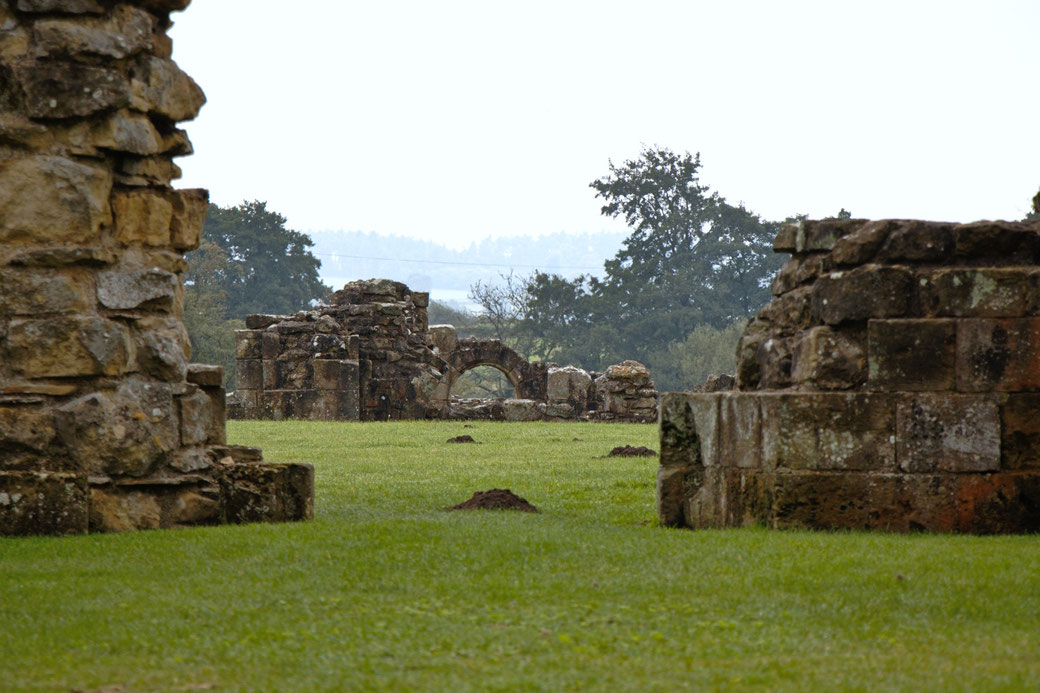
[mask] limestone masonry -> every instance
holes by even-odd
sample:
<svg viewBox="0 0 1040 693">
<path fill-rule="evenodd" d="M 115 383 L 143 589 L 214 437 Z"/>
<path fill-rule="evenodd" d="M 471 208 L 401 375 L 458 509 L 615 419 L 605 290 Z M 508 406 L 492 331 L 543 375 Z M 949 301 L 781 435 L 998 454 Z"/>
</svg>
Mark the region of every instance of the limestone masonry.
<svg viewBox="0 0 1040 693">
<path fill-rule="evenodd" d="M 258 449 L 226 446 L 221 368 L 189 363 L 190 345 L 182 322 L 184 253 L 197 247 L 208 199 L 206 190 L 173 190 L 170 182 L 180 175 L 172 157 L 191 154 L 191 143 L 175 123 L 193 118 L 204 102 L 203 92 L 171 59 L 168 12 L 186 8 L 189 0 L 0 0 L 0 395 L 0 534 L 65 534 L 249 521 L 304 519 L 313 513 L 313 472 L 309 465 L 264 464 Z"/>
<path fill-rule="evenodd" d="M 701 527 L 737 526 L 755 521 L 769 526 L 999 533 L 1040 531 L 1040 226 L 1005 222 L 959 224 L 896 220 L 828 220 L 784 226 L 775 241 L 775 251 L 794 253 L 772 283 L 774 298 L 748 326 L 737 347 L 737 391 L 717 393 L 665 393 L 661 403 L 661 463 L 658 476 L 658 510 L 662 524 Z"/>
<path fill-rule="evenodd" d="M 290 316 L 248 315 L 245 330 L 236 331 L 236 390 L 228 396 L 228 415 L 233 418 L 343 420 L 367 421 L 448 417 L 511 420 L 589 420 L 651 422 L 657 419 L 657 392 L 646 368 L 633 360 L 609 367 L 604 374 L 589 373 L 576 367 L 530 362 L 496 339 L 458 338 L 455 328 L 449 325 L 427 326 L 428 295 L 387 279 L 352 282 L 333 294 L 328 304 Z M 466 370 L 485 365 L 501 370 L 516 390 L 517 397 L 503 400 L 457 400 L 450 396 L 452 386 Z"/>
</svg>

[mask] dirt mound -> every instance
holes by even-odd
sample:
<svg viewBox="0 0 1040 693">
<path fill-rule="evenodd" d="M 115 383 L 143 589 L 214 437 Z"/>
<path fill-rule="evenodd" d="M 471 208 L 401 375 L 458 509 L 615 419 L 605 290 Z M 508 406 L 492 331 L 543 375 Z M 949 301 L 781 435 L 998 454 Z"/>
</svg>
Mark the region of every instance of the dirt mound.
<svg viewBox="0 0 1040 693">
<path fill-rule="evenodd" d="M 461 435 L 456 437 L 448 439 L 446 442 L 449 443 L 477 443 L 470 435 Z"/>
<path fill-rule="evenodd" d="M 471 498 L 463 503 L 447 508 L 451 510 L 493 509 L 516 510 L 526 512 L 539 512 L 539 510 L 525 499 L 517 496 L 507 489 L 492 489 L 482 492 L 475 492 Z"/>
<path fill-rule="evenodd" d="M 644 446 L 635 447 L 628 445 L 614 447 L 608 454 L 608 457 L 628 457 L 657 456 L 657 452 Z"/>
</svg>

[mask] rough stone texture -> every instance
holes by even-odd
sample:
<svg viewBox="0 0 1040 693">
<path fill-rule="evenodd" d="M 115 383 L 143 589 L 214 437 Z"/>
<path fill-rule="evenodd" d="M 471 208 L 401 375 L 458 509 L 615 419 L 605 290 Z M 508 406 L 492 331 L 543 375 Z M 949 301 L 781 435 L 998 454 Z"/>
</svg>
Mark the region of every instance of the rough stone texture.
<svg viewBox="0 0 1040 693">
<path fill-rule="evenodd" d="M 168 183 L 180 174 L 171 158 L 191 153 L 191 143 L 175 122 L 192 118 L 205 100 L 199 87 L 170 60 L 168 12 L 186 7 L 188 0 L 0 0 L 0 275 L 0 534 L 61 534 L 175 527 L 226 522 L 303 519 L 312 516 L 313 476 L 296 465 L 260 464 L 259 456 L 226 446 L 224 393 L 221 368 L 188 363 L 191 349 L 182 321 L 184 252 L 197 248 L 208 200 L 206 190 L 173 190 Z M 340 371 L 322 373 L 332 383 L 347 377 Z"/>
<path fill-rule="evenodd" d="M 235 418 L 341 420 L 378 420 L 440 418 L 504 420 L 599 420 L 651 422 L 657 419 L 657 392 L 645 367 L 633 361 L 609 367 L 606 374 L 597 377 L 577 367 L 528 361 L 498 339 L 459 338 L 453 325 L 427 326 L 428 294 L 411 291 L 406 285 L 383 278 L 349 283 L 325 305 L 291 315 L 251 315 L 246 317 L 246 329 L 235 332 L 237 390 L 227 397 L 228 416 Z M 463 373 L 480 365 L 499 369 L 514 387 L 516 398 L 501 400 L 462 400 L 451 396 L 451 388 Z M 126 294 L 113 291 L 113 301 Z"/>
<path fill-rule="evenodd" d="M 763 524 L 767 526 L 989 533 L 1034 532 L 1040 530 L 1040 266 L 1040 225 L 1010 222 L 940 223 L 903 220 L 829 220 L 784 226 L 773 245 L 777 251 L 794 253 L 772 283 L 775 298 L 749 324 L 737 347 L 737 391 L 672 393 L 662 395 L 658 510 L 662 524 L 697 528 Z"/>
</svg>

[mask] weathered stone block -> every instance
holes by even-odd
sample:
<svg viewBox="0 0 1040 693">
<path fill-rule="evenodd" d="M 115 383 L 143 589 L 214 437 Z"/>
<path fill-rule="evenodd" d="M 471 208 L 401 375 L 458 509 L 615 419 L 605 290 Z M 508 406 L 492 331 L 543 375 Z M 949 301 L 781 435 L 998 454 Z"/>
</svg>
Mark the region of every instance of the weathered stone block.
<svg viewBox="0 0 1040 693">
<path fill-rule="evenodd" d="M 188 382 L 204 388 L 222 388 L 224 381 L 224 370 L 223 366 L 206 364 L 192 363 L 187 366 L 186 378 Z"/>
<path fill-rule="evenodd" d="M 84 54 L 121 59 L 140 52 L 151 46 L 154 20 L 147 12 L 127 5 L 118 5 L 107 18 L 49 19 L 38 21 L 33 25 L 35 50 L 38 55 L 53 56 L 74 56 Z"/>
<path fill-rule="evenodd" d="M 137 377 L 125 378 L 114 392 L 95 392 L 68 402 L 56 410 L 55 417 L 58 440 L 82 470 L 94 475 L 117 476 L 144 476 L 152 472 L 180 442 L 171 386 Z"/>
<path fill-rule="evenodd" d="M 208 212 L 209 198 L 208 190 L 202 189 L 181 189 L 167 192 L 166 197 L 172 207 L 172 213 L 170 230 L 171 234 L 170 239 L 172 246 L 178 250 L 185 251 L 195 250 L 200 243 L 202 229 Z"/>
<path fill-rule="evenodd" d="M 352 390 L 324 390 L 319 393 L 319 403 L 318 408 L 319 416 L 322 420 L 345 421 L 355 421 L 360 420 L 360 405 L 358 389 Z"/>
<path fill-rule="evenodd" d="M 93 127 L 91 133 L 91 145 L 99 149 L 145 156 L 159 153 L 163 147 L 163 139 L 150 120 L 143 115 L 123 109 L 111 115 L 105 120 Z"/>
<path fill-rule="evenodd" d="M 125 325 L 98 317 L 73 316 L 35 320 L 29 319 L 16 319 L 9 323 L 6 362 L 13 373 L 31 378 L 62 377 L 93 375 L 116 375 L 126 372 L 130 347 L 129 332 Z"/>
<path fill-rule="evenodd" d="M 30 452 L 43 453 L 55 438 L 54 416 L 52 411 L 36 407 L 0 404 L 0 469 L 10 469 L 6 456 L 12 453 Z"/>
<path fill-rule="evenodd" d="M 784 388 L 792 384 L 793 354 L 793 348 L 795 337 L 767 338 L 759 344 L 756 355 L 758 379 L 758 387 L 766 389 L 779 389 Z M 742 365 L 738 363 L 738 378 L 741 373 Z"/>
<path fill-rule="evenodd" d="M 104 67 L 95 67 L 72 62 L 56 61 L 27 64 L 16 71 L 25 91 L 28 114 L 33 118 L 46 119 L 68 118 L 92 115 L 99 112 L 124 107 L 130 102 L 130 86 L 123 71 Z"/>
<path fill-rule="evenodd" d="M 867 379 L 867 356 L 861 331 L 838 331 L 826 326 L 809 329 L 799 334 L 792 349 L 791 381 L 809 383 L 822 390 L 837 390 L 855 388 Z"/>
<path fill-rule="evenodd" d="M 94 306 L 94 288 L 89 275 L 83 270 L 50 271 L 37 269 L 18 269 L 7 267 L 0 274 L 0 314 L 36 316 L 45 313 L 86 312 Z"/>
<path fill-rule="evenodd" d="M 69 243 L 92 241 L 109 212 L 108 199 L 112 184 L 112 177 L 102 170 L 61 157 L 40 155 L 15 160 L 0 166 L 0 242 Z"/>
<path fill-rule="evenodd" d="M 719 518 L 718 525 L 736 527 L 758 525 L 769 526 L 773 516 L 775 473 L 771 471 L 751 469 L 721 468 L 720 475 L 717 508 Z"/>
<path fill-rule="evenodd" d="M 171 317 L 146 317 L 134 322 L 133 338 L 138 367 L 143 371 L 161 380 L 172 382 L 184 382 L 187 372 L 187 363 L 191 353 L 190 339 L 183 324 L 179 319 Z"/>
<path fill-rule="evenodd" d="M 737 467 L 749 469 L 758 469 L 762 467 L 762 447 L 761 434 L 762 418 L 757 394 L 733 392 L 717 395 L 719 399 L 719 465 L 726 467 Z"/>
<path fill-rule="evenodd" d="M 1037 227 L 1018 222 L 998 221 L 980 221 L 957 226 L 955 233 L 955 254 L 976 261 L 980 258 L 999 258 L 1004 262 L 1012 260 L 1025 265 L 1033 265 L 1040 256 L 1040 232 Z"/>
<path fill-rule="evenodd" d="M 868 327 L 869 388 L 873 390 L 894 391 L 944 391 L 953 389 L 955 380 L 956 344 L 956 320 L 893 319 L 889 320 L 869 320 Z"/>
<path fill-rule="evenodd" d="M 256 359 L 249 360 L 241 359 L 236 361 L 236 388 L 240 389 L 259 390 L 264 389 L 263 384 L 263 361 Z"/>
<path fill-rule="evenodd" d="M 1011 268 L 952 268 L 923 271 L 918 274 L 917 289 L 917 304 L 921 315 L 963 317 L 1000 317 L 1007 318 L 1020 317 L 1028 314 L 1037 275 L 1035 268 L 1015 267 Z"/>
<path fill-rule="evenodd" d="M 247 463 L 226 465 L 220 480 L 221 494 L 225 518 L 228 523 L 297 521 L 312 519 L 314 508 L 314 473 L 312 465 L 299 463 L 287 464 Z"/>
<path fill-rule="evenodd" d="M 766 469 L 793 470 L 811 469 L 820 470 L 861 470 L 884 471 L 894 469 L 896 461 L 894 436 L 896 430 L 895 397 L 883 394 L 853 393 L 761 393 L 756 396 L 761 406 L 762 435 L 761 442 L 762 466 Z"/>
<path fill-rule="evenodd" d="M 258 359 L 262 358 L 262 336 L 263 332 L 260 330 L 234 330 L 235 344 L 235 357 L 236 361 L 241 360 Z"/>
<path fill-rule="evenodd" d="M 177 303 L 180 286 L 179 280 L 175 274 L 158 268 L 134 268 L 123 266 L 118 267 L 99 273 L 97 294 L 99 302 L 106 308 L 117 310 L 172 310 Z"/>
<path fill-rule="evenodd" d="M 344 360 L 321 359 L 313 361 L 313 387 L 320 390 L 348 390 L 358 391 L 359 386 L 360 366 L 357 360 Z"/>
<path fill-rule="evenodd" d="M 159 114 L 175 122 L 194 119 L 206 98 L 198 85 L 171 60 L 152 56 L 146 56 L 138 60 L 131 84 L 131 107 L 140 111 Z"/>
<path fill-rule="evenodd" d="M 266 360 L 274 360 L 282 353 L 282 341 L 280 335 L 275 331 L 265 329 L 261 334 L 261 350 L 262 358 Z"/>
<path fill-rule="evenodd" d="M 1000 468 L 1001 422 L 997 402 L 992 396 L 981 396 L 921 393 L 903 396 L 897 407 L 896 454 L 899 468 L 907 472 L 929 472 L 938 471 L 961 472 L 995 471 Z"/>
<path fill-rule="evenodd" d="M 907 268 L 877 265 L 865 265 L 846 272 L 833 272 L 819 278 L 813 287 L 812 313 L 825 324 L 834 325 L 852 321 L 862 321 L 872 318 L 901 317 L 907 312 L 912 284 L 912 274 Z"/>
<path fill-rule="evenodd" d="M 1040 393 L 1014 393 L 1009 395 L 1001 407 L 1001 421 L 1002 427 L 1000 448 L 1001 452 L 1001 468 L 1005 470 L 1032 469 L 1040 469 Z"/>
<path fill-rule="evenodd" d="M 992 390 L 1010 392 L 1040 390 L 1040 318 L 1018 319 L 969 319 L 958 321 L 957 338 L 956 385 L 958 390 L 966 392 L 983 392 Z"/>
<path fill-rule="evenodd" d="M 180 443 L 185 446 L 195 446 L 203 444 L 210 440 L 214 422 L 214 413 L 210 397 L 200 389 L 196 388 L 177 398 L 180 424 Z"/>
<path fill-rule="evenodd" d="M 831 255 L 834 262 L 839 265 L 860 265 L 870 262 L 884 243 L 890 231 L 898 226 L 898 222 L 890 220 L 869 221 L 854 231 L 836 241 Z"/>
<path fill-rule="evenodd" d="M 580 411 L 585 410 L 592 381 L 591 377 L 585 370 L 572 366 L 564 367 L 549 367 L 547 374 L 547 398 L 550 403 L 566 403 L 571 405 L 575 410 Z"/>
<path fill-rule="evenodd" d="M 898 222 L 897 227 L 891 230 L 878 256 L 883 262 L 935 262 L 942 261 L 950 255 L 954 247 L 954 224 L 912 220 Z"/>
<path fill-rule="evenodd" d="M 134 190 L 116 193 L 111 199 L 115 216 L 116 236 L 119 241 L 126 244 L 139 242 L 147 245 L 165 247 L 170 244 L 170 230 L 174 207 L 160 193 Z"/>
<path fill-rule="evenodd" d="M 96 0 L 17 0 L 17 9 L 24 12 L 33 13 L 93 14 L 104 14 L 105 8 Z"/>
<path fill-rule="evenodd" d="M 33 472 L 0 472 L 0 535 L 57 535 L 86 533 L 88 527 L 88 504 L 86 476 L 82 474 Z"/>
<path fill-rule="evenodd" d="M 906 508 L 899 506 L 901 481 L 894 475 L 855 473 L 811 472 L 776 474 L 774 486 L 774 516 L 771 524 L 778 528 L 854 529 L 906 530 L 901 524 L 908 513 Z"/>
<path fill-rule="evenodd" d="M 160 528 L 162 513 L 159 497 L 155 492 L 107 486 L 108 487 L 94 487 L 90 488 L 90 530 L 96 532 L 117 532 L 152 529 Z"/>
<path fill-rule="evenodd" d="M 543 419 L 543 414 L 538 407 L 538 403 L 533 400 L 510 398 L 502 402 L 504 417 L 506 421 L 536 421 Z"/>
<path fill-rule="evenodd" d="M 262 394 L 260 404 L 260 418 L 278 420 L 320 418 L 314 413 L 320 410 L 320 404 L 322 397 L 322 393 L 314 389 L 298 390 L 267 390 Z"/>
</svg>

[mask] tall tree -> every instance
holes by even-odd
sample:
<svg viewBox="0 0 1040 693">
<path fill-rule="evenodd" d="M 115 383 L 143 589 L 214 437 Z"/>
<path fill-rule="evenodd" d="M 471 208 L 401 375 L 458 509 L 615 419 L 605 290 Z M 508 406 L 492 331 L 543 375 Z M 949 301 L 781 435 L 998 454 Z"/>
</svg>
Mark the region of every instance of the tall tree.
<svg viewBox="0 0 1040 693">
<path fill-rule="evenodd" d="M 251 313 L 291 313 L 305 308 L 328 294 L 331 289 L 321 283 L 318 273 L 321 263 L 309 250 L 314 244 L 307 235 L 287 228 L 285 216 L 267 209 L 266 202 L 256 200 L 225 209 L 211 203 L 203 234 L 204 238 L 217 244 L 227 253 L 229 268 L 221 275 L 227 296 L 227 317 L 242 317 Z"/>
<path fill-rule="evenodd" d="M 626 358 L 635 358 L 650 366 L 659 385 L 681 387 L 681 373 L 670 345 L 685 339 L 700 324 L 721 329 L 752 314 L 768 301 L 768 282 L 783 260 L 772 253 L 771 245 L 779 224 L 765 221 L 741 204 L 733 205 L 699 181 L 700 156 L 657 148 L 645 148 L 639 157 L 619 165 L 610 162 L 608 175 L 589 184 L 604 201 L 602 214 L 625 219 L 633 231 L 615 257 L 605 263 L 605 277 L 572 281 L 540 272 L 531 278 L 525 327 L 546 340 L 552 339 L 557 357 L 596 369 Z"/>
</svg>

